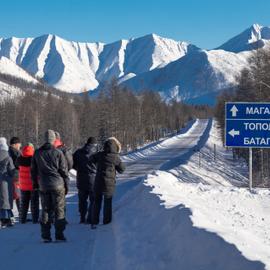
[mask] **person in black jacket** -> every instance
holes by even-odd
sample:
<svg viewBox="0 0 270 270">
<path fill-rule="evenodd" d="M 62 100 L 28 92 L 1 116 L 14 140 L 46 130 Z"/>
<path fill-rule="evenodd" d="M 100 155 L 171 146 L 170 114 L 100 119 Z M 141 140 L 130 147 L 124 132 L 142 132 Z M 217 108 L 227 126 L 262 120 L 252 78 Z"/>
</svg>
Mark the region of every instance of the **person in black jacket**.
<svg viewBox="0 0 270 270">
<path fill-rule="evenodd" d="M 14 199 L 19 213 L 20 207 L 20 198 L 19 179 L 19 169 L 16 164 L 17 159 L 21 154 L 20 150 L 21 146 L 21 142 L 19 138 L 17 137 L 13 137 L 10 139 L 9 154 L 13 161 L 13 163 L 15 166 L 15 172 L 13 178 L 13 201 Z M 13 207 L 13 202 L 12 204 L 12 209 Z"/>
<path fill-rule="evenodd" d="M 31 173 L 34 190 L 39 188 L 42 208 L 41 225 L 41 235 L 45 243 L 46 242 L 52 242 L 50 230 L 52 224 L 54 221 L 55 229 L 55 239 L 58 241 L 66 241 L 64 233 L 66 223 L 65 220 L 65 195 L 68 191 L 68 170 L 65 158 L 62 152 L 58 150 L 53 146 L 55 139 L 55 132 L 49 129 L 45 134 L 45 144 L 35 152 L 32 160 L 31 169 Z"/>
<path fill-rule="evenodd" d="M 105 141 L 103 151 L 99 152 L 92 156 L 91 161 L 97 165 L 97 170 L 94 187 L 94 204 L 92 214 L 92 219 L 91 223 L 94 230 L 99 222 L 99 218 L 103 197 L 104 197 L 103 220 L 103 224 L 107 224 L 111 222 L 112 218 L 112 198 L 114 193 L 116 182 L 116 171 L 123 174 L 125 167 L 120 158 L 119 154 L 121 150 L 121 144 L 116 138 L 112 137 Z"/>
<path fill-rule="evenodd" d="M 91 220 L 92 210 L 94 199 L 93 191 L 95 178 L 96 174 L 96 165 L 92 162 L 90 160 L 93 154 L 97 153 L 97 140 L 93 137 L 89 137 L 86 144 L 81 148 L 76 151 L 73 155 L 73 167 L 77 172 L 77 184 L 79 201 L 80 223 L 84 223 L 91 224 Z M 89 199 L 89 204 L 88 202 Z"/>
</svg>

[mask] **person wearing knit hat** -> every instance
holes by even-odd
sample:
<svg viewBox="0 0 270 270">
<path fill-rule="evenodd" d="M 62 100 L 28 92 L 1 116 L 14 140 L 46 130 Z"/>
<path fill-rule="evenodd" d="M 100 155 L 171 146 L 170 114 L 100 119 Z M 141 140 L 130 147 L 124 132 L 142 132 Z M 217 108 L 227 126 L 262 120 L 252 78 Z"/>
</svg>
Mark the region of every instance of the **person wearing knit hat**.
<svg viewBox="0 0 270 270">
<path fill-rule="evenodd" d="M 21 142 L 19 138 L 17 137 L 12 137 L 10 140 L 10 145 L 22 144 L 21 143 Z"/>
<path fill-rule="evenodd" d="M 87 141 L 87 144 L 94 144 L 92 145 L 97 144 L 97 139 L 94 137 L 89 137 Z"/>
<path fill-rule="evenodd" d="M 56 136 L 54 131 L 49 129 L 45 132 L 45 142 L 48 143 L 52 145 L 54 145 L 55 139 L 56 141 Z"/>
<path fill-rule="evenodd" d="M 40 192 L 42 211 L 40 223 L 41 227 L 41 236 L 44 242 L 52 242 L 51 233 L 51 224 L 54 224 L 55 228 L 55 237 L 56 241 L 66 241 L 64 234 L 66 224 L 65 215 L 65 196 L 68 191 L 68 170 L 65 158 L 63 153 L 54 147 L 54 142 L 56 138 L 54 130 L 47 130 L 45 134 L 45 143 L 40 148 L 36 150 L 32 160 L 31 169 L 31 175 L 33 183 L 33 189 L 38 189 Z"/>
<path fill-rule="evenodd" d="M 12 226 L 11 218 L 13 217 L 12 209 L 13 199 L 12 193 L 10 192 L 12 189 L 12 179 L 14 174 L 15 168 L 12 160 L 10 156 L 9 157 L 7 141 L 4 137 L 1 137 L 0 140 L 0 224 L 2 228 L 4 228 L 8 226 Z"/>
</svg>

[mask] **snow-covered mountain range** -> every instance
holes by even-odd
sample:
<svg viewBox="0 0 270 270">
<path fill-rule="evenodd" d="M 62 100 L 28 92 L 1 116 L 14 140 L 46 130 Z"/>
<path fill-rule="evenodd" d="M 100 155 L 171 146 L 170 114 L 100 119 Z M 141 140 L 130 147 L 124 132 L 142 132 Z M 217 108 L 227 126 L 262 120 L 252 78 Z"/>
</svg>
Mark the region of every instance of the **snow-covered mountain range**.
<svg viewBox="0 0 270 270">
<path fill-rule="evenodd" d="M 214 50 L 204 50 L 186 42 L 179 42 L 152 34 L 129 40 L 121 40 L 110 44 L 98 43 L 85 43 L 68 41 L 54 35 L 46 35 L 35 38 L 0 38 L 0 57 L 8 58 L 12 62 L 6 63 L 6 67 L 10 64 L 9 72 L 14 76 L 21 77 L 19 70 L 23 69 L 34 76 L 41 78 L 50 85 L 66 92 L 77 93 L 94 90 L 98 90 L 100 85 L 113 78 L 119 79 L 119 83 L 127 86 L 135 91 L 139 91 L 147 89 L 157 91 L 166 99 L 174 98 L 188 102 L 203 103 L 214 103 L 214 98 L 221 90 L 234 87 L 236 77 L 247 63 L 247 59 L 252 49 L 264 46 L 270 39 L 270 27 L 265 27 L 255 24 L 245 31 Z M 0 73 L 4 72 L 0 64 Z M 18 67 L 14 67 L 14 62 Z"/>
</svg>

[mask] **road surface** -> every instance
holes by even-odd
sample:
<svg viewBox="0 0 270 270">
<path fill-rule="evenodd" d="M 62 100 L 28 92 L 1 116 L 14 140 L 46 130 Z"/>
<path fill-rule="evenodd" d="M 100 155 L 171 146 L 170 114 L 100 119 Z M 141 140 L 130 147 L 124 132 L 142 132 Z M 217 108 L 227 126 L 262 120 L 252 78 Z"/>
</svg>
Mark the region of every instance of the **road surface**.
<svg viewBox="0 0 270 270">
<path fill-rule="evenodd" d="M 67 216 L 69 224 L 66 231 L 68 242 L 56 244 L 43 244 L 40 240 L 40 230 L 39 225 L 25 224 L 26 225 L 16 224 L 13 228 L 0 230 L 0 264 L 6 269 L 12 270 L 23 269 L 37 269 L 41 270 L 62 269 L 69 270 L 76 269 L 105 269 L 109 264 L 111 269 L 117 270 L 118 266 L 115 254 L 116 246 L 116 236 L 113 229 L 117 224 L 117 219 L 113 225 L 101 226 L 96 231 L 90 230 L 90 225 L 79 225 L 78 205 L 77 194 L 74 181 L 67 199 Z M 207 135 L 208 120 L 198 120 L 186 135 L 184 134 L 167 139 L 155 146 L 150 146 L 125 158 L 127 167 L 125 173 L 118 177 L 117 184 L 117 191 L 114 202 L 115 207 L 113 211 L 117 211 L 121 207 L 126 207 L 118 204 L 121 197 L 138 183 L 139 179 L 145 175 L 157 169 L 168 168 L 185 156 L 191 153 L 203 143 L 201 139 Z"/>
</svg>

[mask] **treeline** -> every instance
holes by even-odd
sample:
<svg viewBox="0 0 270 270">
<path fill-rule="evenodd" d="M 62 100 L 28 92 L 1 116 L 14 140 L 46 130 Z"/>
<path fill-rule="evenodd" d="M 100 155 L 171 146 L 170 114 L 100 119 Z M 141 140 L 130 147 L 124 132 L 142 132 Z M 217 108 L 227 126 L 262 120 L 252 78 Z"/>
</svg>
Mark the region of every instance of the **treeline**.
<svg viewBox="0 0 270 270">
<path fill-rule="evenodd" d="M 44 92 L 42 88 L 31 91 L 25 91 L 23 95 L 6 101 L 0 105 L 0 135 L 9 138 L 15 135 L 20 137 L 25 142 L 30 142 L 40 146 L 43 142 L 43 134 L 48 129 L 52 129 L 60 132 L 65 143 L 73 149 L 83 144 L 89 136 L 96 136 L 100 142 L 110 136 L 115 136 L 122 142 L 124 150 L 134 149 L 147 142 L 157 140 L 162 137 L 177 131 L 181 128 L 190 120 L 194 118 L 207 118 L 211 113 L 211 109 L 205 106 L 192 106 L 174 101 L 170 104 L 165 103 L 160 97 L 159 93 L 149 92 L 142 92 L 138 96 L 129 90 L 120 86 L 114 81 L 102 88 L 97 98 L 90 98 L 87 93 L 77 96 L 55 93 L 51 91 Z"/>
<path fill-rule="evenodd" d="M 270 48 L 263 48 L 254 50 L 251 56 L 248 60 L 248 66 L 242 70 L 241 74 L 238 79 L 238 87 L 233 91 L 225 92 L 219 96 L 216 108 L 215 109 L 215 115 L 221 128 L 223 140 L 224 139 L 225 117 L 225 102 L 231 101 L 232 102 L 270 102 Z M 254 181 L 256 186 L 270 186 L 270 150 L 266 149 L 253 149 L 253 167 Z M 244 158 L 248 163 L 248 149 L 240 149 L 234 148 L 233 150 L 236 158 Z"/>
<path fill-rule="evenodd" d="M 46 84 L 42 79 L 35 77 L 32 78 L 37 80 L 37 83 L 32 82 L 25 80 L 21 78 L 15 77 L 9 74 L 1 73 L 1 70 L 0 72 L 0 81 L 12 86 L 16 87 L 22 90 L 23 91 L 31 91 L 32 89 L 39 90 L 45 92 L 55 92 L 57 93 L 61 91 L 57 89 Z M 29 76 L 31 76 L 30 73 Z"/>
</svg>

